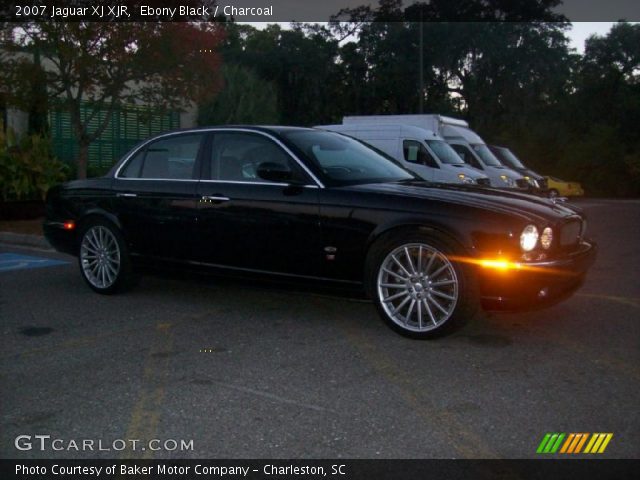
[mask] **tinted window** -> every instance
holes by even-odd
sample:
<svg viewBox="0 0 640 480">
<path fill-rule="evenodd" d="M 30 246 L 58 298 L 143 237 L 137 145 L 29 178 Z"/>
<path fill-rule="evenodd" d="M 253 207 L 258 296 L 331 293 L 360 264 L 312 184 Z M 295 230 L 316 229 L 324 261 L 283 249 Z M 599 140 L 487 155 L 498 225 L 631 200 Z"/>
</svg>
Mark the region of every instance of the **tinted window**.
<svg viewBox="0 0 640 480">
<path fill-rule="evenodd" d="M 428 166 L 432 168 L 439 168 L 436 161 L 432 157 L 430 153 L 426 149 L 420 142 L 412 140 L 403 140 L 403 152 L 404 158 L 407 162 L 419 164 Z"/>
<path fill-rule="evenodd" d="M 469 164 L 478 169 L 483 169 L 483 167 L 469 149 L 469 148 L 463 145 L 457 144 L 453 144 L 452 147 L 459 155 L 465 163 Z"/>
<path fill-rule="evenodd" d="M 261 183 L 268 182 L 257 176 L 258 166 L 264 162 L 280 164 L 292 172 L 294 181 L 305 182 L 306 180 L 299 167 L 291 157 L 273 141 L 261 135 L 237 132 L 215 133 L 210 160 L 210 179 L 217 180 L 251 182 Z"/>
<path fill-rule="evenodd" d="M 495 147 L 492 151 L 498 158 L 501 162 L 506 164 L 512 167 L 519 168 L 523 169 L 526 168 L 518 158 L 509 149 L 505 148 Z"/>
<path fill-rule="evenodd" d="M 379 151 L 349 137 L 331 132 L 308 130 L 298 130 L 285 133 L 284 136 L 312 162 L 316 164 L 317 168 L 322 172 L 324 178 L 328 183 L 341 185 L 365 183 L 398 181 L 415 179 L 416 177 Z"/>
<path fill-rule="evenodd" d="M 471 146 L 475 152 L 482 160 L 486 165 L 493 166 L 501 166 L 500 162 L 485 144 L 475 144 Z"/>
<path fill-rule="evenodd" d="M 441 140 L 427 140 L 427 143 L 429 146 L 435 153 L 442 163 L 449 164 L 460 164 L 464 163 L 460 156 L 452 149 L 450 145 L 445 142 Z"/>
<path fill-rule="evenodd" d="M 144 149 L 141 149 L 130 159 L 126 165 L 119 174 L 119 177 L 126 178 L 139 178 L 143 160 L 144 158 Z"/>
<path fill-rule="evenodd" d="M 145 149 L 145 153 L 141 171 L 139 178 L 154 179 L 174 179 L 181 180 L 194 178 L 194 168 L 199 149 L 203 138 L 203 134 L 187 134 L 183 135 L 178 135 L 156 141 L 148 145 Z"/>
</svg>

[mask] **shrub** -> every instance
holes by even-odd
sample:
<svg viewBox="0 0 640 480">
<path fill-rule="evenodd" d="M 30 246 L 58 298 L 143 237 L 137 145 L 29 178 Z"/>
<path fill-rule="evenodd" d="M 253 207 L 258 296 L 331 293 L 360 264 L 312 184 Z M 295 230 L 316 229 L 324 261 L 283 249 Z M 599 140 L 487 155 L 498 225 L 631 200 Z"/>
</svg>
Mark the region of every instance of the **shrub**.
<svg viewBox="0 0 640 480">
<path fill-rule="evenodd" d="M 11 131 L 6 135 L 0 132 L 0 200 L 5 201 L 10 201 L 44 199 L 49 188 L 67 179 L 68 167 L 53 156 L 50 139 L 39 134 L 24 136 L 20 141 L 16 142 Z"/>
</svg>

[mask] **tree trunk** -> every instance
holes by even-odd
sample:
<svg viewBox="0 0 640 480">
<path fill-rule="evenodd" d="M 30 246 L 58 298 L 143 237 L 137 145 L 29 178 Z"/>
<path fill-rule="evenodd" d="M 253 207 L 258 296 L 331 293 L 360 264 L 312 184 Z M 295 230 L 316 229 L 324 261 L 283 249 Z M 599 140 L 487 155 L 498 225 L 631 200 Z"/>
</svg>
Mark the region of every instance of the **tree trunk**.
<svg viewBox="0 0 640 480">
<path fill-rule="evenodd" d="M 79 149 L 77 161 L 77 179 L 83 179 L 87 178 L 87 170 L 89 147 L 89 143 L 83 142 L 81 141 L 79 145 Z"/>
</svg>

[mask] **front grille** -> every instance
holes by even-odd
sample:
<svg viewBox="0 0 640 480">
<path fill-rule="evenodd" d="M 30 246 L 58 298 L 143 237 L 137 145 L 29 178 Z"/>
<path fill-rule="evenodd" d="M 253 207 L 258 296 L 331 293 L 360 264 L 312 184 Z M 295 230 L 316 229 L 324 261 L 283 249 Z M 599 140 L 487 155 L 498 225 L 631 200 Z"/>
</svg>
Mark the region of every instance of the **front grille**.
<svg viewBox="0 0 640 480">
<path fill-rule="evenodd" d="M 490 186 L 490 182 L 489 178 L 480 178 L 476 180 L 477 184 L 481 186 Z"/>
<path fill-rule="evenodd" d="M 522 178 L 516 180 L 516 183 L 519 188 L 527 188 L 529 187 L 529 183 L 526 179 Z"/>
<path fill-rule="evenodd" d="M 560 246 L 563 247 L 573 246 L 579 243 L 583 230 L 582 222 L 579 220 L 572 220 L 562 226 L 560 233 Z"/>
</svg>

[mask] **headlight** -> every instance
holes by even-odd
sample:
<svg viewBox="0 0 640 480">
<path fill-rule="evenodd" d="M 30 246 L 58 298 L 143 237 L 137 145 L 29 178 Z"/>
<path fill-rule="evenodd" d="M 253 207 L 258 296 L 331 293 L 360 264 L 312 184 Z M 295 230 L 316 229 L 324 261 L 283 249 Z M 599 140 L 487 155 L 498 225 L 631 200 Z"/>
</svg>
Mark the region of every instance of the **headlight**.
<svg viewBox="0 0 640 480">
<path fill-rule="evenodd" d="M 524 229 L 520 236 L 520 244 L 522 249 L 526 252 L 532 251 L 536 246 L 538 240 L 539 234 L 536 226 L 532 225 L 527 225 Z"/>
<path fill-rule="evenodd" d="M 515 180 L 506 175 L 500 175 L 500 179 L 504 182 L 509 186 L 511 187 L 515 187 L 516 183 Z"/>
<path fill-rule="evenodd" d="M 458 174 L 458 177 L 461 182 L 467 184 L 474 184 L 476 183 L 475 180 L 469 177 L 468 177 L 464 174 Z"/>
<path fill-rule="evenodd" d="M 542 236 L 541 234 L 540 240 L 541 246 L 545 249 L 549 249 L 551 246 L 553 239 L 553 232 L 551 228 L 550 227 L 546 227 L 543 231 Z"/>
</svg>

